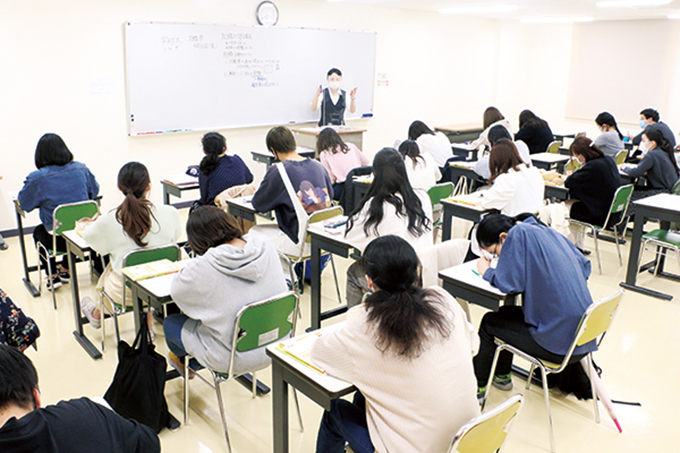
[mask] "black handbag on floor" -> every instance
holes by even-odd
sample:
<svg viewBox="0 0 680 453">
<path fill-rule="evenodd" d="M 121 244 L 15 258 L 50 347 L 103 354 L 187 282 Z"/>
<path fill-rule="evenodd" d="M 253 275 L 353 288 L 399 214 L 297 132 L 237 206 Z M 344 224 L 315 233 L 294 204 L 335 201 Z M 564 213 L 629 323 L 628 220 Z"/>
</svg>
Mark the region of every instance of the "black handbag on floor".
<svg viewBox="0 0 680 453">
<path fill-rule="evenodd" d="M 147 323 L 145 317 L 141 322 L 141 327 L 132 346 L 123 341 L 118 343 L 118 354 L 119 362 L 111 384 L 104 397 L 114 410 L 123 417 L 135 420 L 151 428 L 157 433 L 164 427 L 169 426 L 170 416 L 164 393 L 166 368 L 166 359 L 155 351 L 155 346 L 149 341 L 150 337 Z"/>
</svg>

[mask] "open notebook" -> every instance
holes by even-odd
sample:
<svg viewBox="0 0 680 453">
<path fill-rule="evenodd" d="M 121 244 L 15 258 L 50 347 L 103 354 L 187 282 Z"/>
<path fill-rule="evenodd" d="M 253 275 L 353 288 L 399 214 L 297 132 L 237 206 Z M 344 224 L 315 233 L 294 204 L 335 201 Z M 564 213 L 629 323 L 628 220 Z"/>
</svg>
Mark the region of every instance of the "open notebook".
<svg viewBox="0 0 680 453">
<path fill-rule="evenodd" d="M 151 278 L 178 272 L 182 266 L 177 262 L 173 262 L 167 259 L 160 260 L 123 268 L 122 272 L 129 278 L 135 281 L 139 281 Z"/>
<path fill-rule="evenodd" d="M 314 343 L 319 336 L 323 334 L 319 330 L 295 337 L 285 342 L 279 343 L 276 347 L 276 349 L 286 354 L 305 366 L 321 374 L 325 374 L 327 372 L 312 361 L 311 356 L 311 350 Z"/>
</svg>

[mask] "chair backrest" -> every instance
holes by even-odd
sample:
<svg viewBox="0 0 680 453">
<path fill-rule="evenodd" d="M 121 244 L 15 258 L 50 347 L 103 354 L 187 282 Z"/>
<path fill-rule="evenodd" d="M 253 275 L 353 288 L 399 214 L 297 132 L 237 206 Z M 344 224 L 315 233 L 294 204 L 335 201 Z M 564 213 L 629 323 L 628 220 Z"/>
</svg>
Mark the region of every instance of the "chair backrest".
<svg viewBox="0 0 680 453">
<path fill-rule="evenodd" d="M 450 448 L 448 453 L 491 453 L 499 451 L 503 446 L 511 426 L 520 408 L 524 397 L 520 394 L 516 394 L 498 406 L 473 419 L 461 427 L 456 435 Z"/>
<path fill-rule="evenodd" d="M 623 164 L 628 156 L 628 152 L 627 150 L 623 150 L 619 152 L 618 152 L 616 156 L 615 157 L 615 161 L 617 165 Z"/>
<path fill-rule="evenodd" d="M 347 175 L 344 185 L 343 191 L 339 202 L 345 212 L 350 213 L 354 208 L 354 196 L 355 190 L 353 182 L 354 177 L 368 175 L 372 174 L 372 166 L 366 166 L 364 167 L 358 167 L 351 170 Z"/>
<path fill-rule="evenodd" d="M 432 187 L 428 190 L 428 194 L 430 198 L 433 208 L 433 210 L 441 209 L 441 200 L 449 197 L 453 194 L 454 186 L 452 182 L 445 182 L 447 183 L 438 184 Z"/>
<path fill-rule="evenodd" d="M 622 299 L 624 291 L 619 289 L 617 292 L 596 302 L 589 306 L 583 316 L 577 332 L 575 344 L 577 346 L 583 345 L 603 335 L 609 328 Z"/>
<path fill-rule="evenodd" d="M 330 207 L 313 213 L 308 217 L 307 222 L 305 226 L 305 231 L 310 225 L 338 216 L 343 215 L 344 212 L 342 206 L 332 206 Z M 305 243 L 311 243 L 311 237 L 305 233 Z"/>
<path fill-rule="evenodd" d="M 573 173 L 574 172 L 580 169 L 583 165 L 577 160 L 579 159 L 571 158 L 567 163 L 565 167 L 565 171 Z"/>
<path fill-rule="evenodd" d="M 56 207 L 53 212 L 53 231 L 55 235 L 60 235 L 64 232 L 75 229 L 76 221 L 86 218 L 94 218 L 99 212 L 99 204 L 94 200 L 87 200 L 80 202 L 63 204 Z"/>
<path fill-rule="evenodd" d="M 631 199 L 634 187 L 632 184 L 627 184 L 629 185 L 620 186 L 615 193 L 613 199 L 608 216 L 605 223 L 603 227 L 607 226 L 611 217 L 616 214 L 620 213 L 622 214 L 621 218 L 618 223 L 622 222 L 624 219 L 623 215 L 626 211 Z"/>
<path fill-rule="evenodd" d="M 548 153 L 559 154 L 559 150 L 562 145 L 562 142 L 558 140 L 554 140 L 556 141 L 553 141 L 548 145 L 547 150 Z"/>
<path fill-rule="evenodd" d="M 242 308 L 236 316 L 232 351 L 245 352 L 264 347 L 285 337 L 294 329 L 298 299 L 296 292 L 290 291 L 278 295 L 266 300 L 252 303 Z M 233 365 L 233 355 L 230 370 Z"/>
<path fill-rule="evenodd" d="M 170 244 L 155 247 L 141 248 L 130 252 L 123 258 L 123 267 L 133 266 L 163 259 L 167 259 L 174 262 L 179 260 L 181 256 L 181 252 L 179 246 L 175 244 Z"/>
</svg>

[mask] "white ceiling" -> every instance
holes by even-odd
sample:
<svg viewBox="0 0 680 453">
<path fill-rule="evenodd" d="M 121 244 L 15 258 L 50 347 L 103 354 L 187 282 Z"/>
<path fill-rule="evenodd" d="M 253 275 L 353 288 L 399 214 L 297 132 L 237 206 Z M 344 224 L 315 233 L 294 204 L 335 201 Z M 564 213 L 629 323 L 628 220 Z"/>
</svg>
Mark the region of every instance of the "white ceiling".
<svg viewBox="0 0 680 453">
<path fill-rule="evenodd" d="M 460 7 L 476 7 L 486 5 L 515 5 L 519 7 L 516 11 L 501 13 L 476 13 L 472 16 L 496 19 L 521 20 L 528 18 L 559 18 L 563 19 L 588 16 L 600 20 L 618 20 L 657 19 L 666 18 L 670 14 L 680 14 L 680 0 L 674 0 L 670 3 L 658 7 L 614 8 L 601 8 L 596 6 L 597 0 L 318 0 L 339 3 L 351 3 L 423 11 L 436 12 L 443 8 Z"/>
</svg>

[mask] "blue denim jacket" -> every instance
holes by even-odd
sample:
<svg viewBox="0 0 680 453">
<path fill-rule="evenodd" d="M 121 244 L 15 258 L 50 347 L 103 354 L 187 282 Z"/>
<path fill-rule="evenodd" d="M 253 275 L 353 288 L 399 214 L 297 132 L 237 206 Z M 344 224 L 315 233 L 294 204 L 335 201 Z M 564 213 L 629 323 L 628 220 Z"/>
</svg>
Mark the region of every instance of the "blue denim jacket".
<svg viewBox="0 0 680 453">
<path fill-rule="evenodd" d="M 53 211 L 58 205 L 94 199 L 98 195 L 99 186 L 91 172 L 84 164 L 74 161 L 62 166 L 47 166 L 33 172 L 28 175 L 18 196 L 18 200 L 23 210 L 29 212 L 39 207 L 39 218 L 48 231 L 52 230 Z"/>
</svg>

